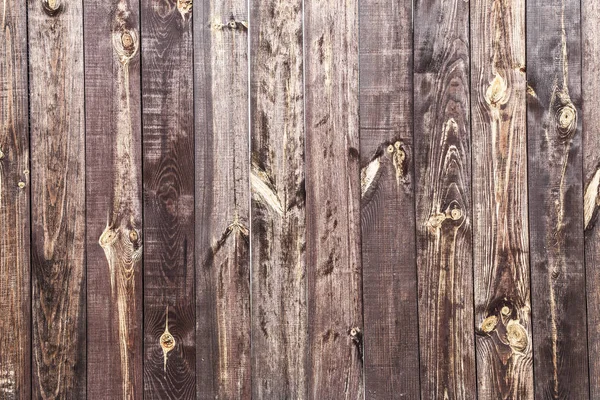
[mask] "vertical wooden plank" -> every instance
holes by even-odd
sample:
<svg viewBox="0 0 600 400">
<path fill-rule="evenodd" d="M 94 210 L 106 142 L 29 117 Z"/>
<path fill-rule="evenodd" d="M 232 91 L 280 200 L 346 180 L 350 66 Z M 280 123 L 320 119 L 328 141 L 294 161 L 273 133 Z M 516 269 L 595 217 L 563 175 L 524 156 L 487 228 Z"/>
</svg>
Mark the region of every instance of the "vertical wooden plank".
<svg viewBox="0 0 600 400">
<path fill-rule="evenodd" d="M 196 224 L 197 280 L 198 284 L 197 299 L 197 399 L 251 398 L 250 318 L 249 155 L 248 84 L 248 10 L 246 0 L 204 1 L 193 9 L 196 22 L 194 31 L 196 136 Z"/>
<path fill-rule="evenodd" d="M 88 289 L 87 297 L 88 319 L 88 394 L 90 398 L 142 399 L 142 275 L 141 256 L 142 246 L 141 227 L 141 137 L 139 39 L 139 3 L 131 0 L 117 0 L 109 2 L 88 2 L 84 10 L 86 130 L 86 206 Z"/>
<path fill-rule="evenodd" d="M 584 251 L 583 228 L 581 122 L 581 65 L 580 2 L 576 0 L 529 0 L 527 4 L 527 77 L 529 86 L 527 100 L 529 168 L 530 183 L 529 192 L 529 206 L 531 257 L 534 363 L 534 379 L 536 398 L 589 398 L 586 329 Z"/>
<path fill-rule="evenodd" d="M 142 129 L 143 151 L 143 234 L 145 245 L 143 254 L 144 270 L 144 399 L 194 399 L 195 393 L 196 339 L 195 335 L 194 194 L 194 129 L 193 84 L 192 3 L 186 0 L 170 0 L 162 2 L 143 0 L 141 4 L 142 57 Z"/>
<path fill-rule="evenodd" d="M 28 95 L 27 56 L 27 14 L 26 3 L 22 1 L 7 0 L 3 2 L 0 38 L 0 229 L 2 233 L 0 239 L 0 306 L 3 311 L 0 321 L 0 397 L 8 399 L 29 399 L 31 395 L 30 334 L 30 210 Z"/>
<path fill-rule="evenodd" d="M 471 184 L 471 157 L 469 93 L 469 3 L 462 0 L 420 0 L 416 2 L 414 30 L 415 51 L 414 60 L 415 158 L 417 249 L 417 264 L 419 275 L 419 316 L 421 371 L 421 395 L 423 399 L 472 399 L 476 397 L 473 321 Z"/>
<path fill-rule="evenodd" d="M 527 399 L 533 397 L 533 361 L 531 337 L 531 319 L 527 192 L 525 37 L 525 2 L 521 0 L 471 1 L 471 75 L 473 166 L 473 226 L 476 345 L 479 399 Z"/>
<path fill-rule="evenodd" d="M 269 0 L 251 2 L 251 121 L 252 125 L 250 178 L 252 193 L 252 337 L 253 359 L 252 364 L 253 398 L 289 399 L 307 399 L 306 360 L 307 352 L 305 238 L 304 125 L 302 0 L 285 1 Z"/>
<path fill-rule="evenodd" d="M 590 395 L 592 399 L 600 398 L 600 269 L 596 266 L 600 265 L 600 227 L 597 222 L 600 199 L 600 136 L 596 130 L 600 123 L 600 110 L 596 105 L 596 99 L 600 90 L 600 39 L 597 33 L 597 29 L 600 24 L 600 2 L 592 0 L 583 0 L 581 4 L 582 26 L 582 96 L 583 100 L 582 111 L 583 145 L 583 175 L 585 186 L 584 199 L 585 258 L 587 289 L 587 307 Z"/>
<path fill-rule="evenodd" d="M 412 1 L 389 1 L 368 0 L 360 2 L 360 133 L 361 173 L 361 205 L 365 343 L 365 396 L 370 399 L 419 398 L 419 364 L 416 263 L 415 258 L 415 228 L 413 158 L 413 134 Z"/>
<path fill-rule="evenodd" d="M 84 399 L 86 395 L 86 352 L 85 249 L 85 149 L 82 6 L 80 1 L 66 3 L 60 0 L 28 1 L 29 30 L 30 96 L 32 213 L 32 267 L 33 379 L 32 398 Z"/>
<path fill-rule="evenodd" d="M 305 41 L 306 167 L 307 265 L 309 348 L 309 398 L 363 398 L 363 361 L 362 274 L 360 244 L 360 179 L 358 101 L 358 2 L 341 0 L 325 2 L 317 0 L 305 0 Z"/>
</svg>

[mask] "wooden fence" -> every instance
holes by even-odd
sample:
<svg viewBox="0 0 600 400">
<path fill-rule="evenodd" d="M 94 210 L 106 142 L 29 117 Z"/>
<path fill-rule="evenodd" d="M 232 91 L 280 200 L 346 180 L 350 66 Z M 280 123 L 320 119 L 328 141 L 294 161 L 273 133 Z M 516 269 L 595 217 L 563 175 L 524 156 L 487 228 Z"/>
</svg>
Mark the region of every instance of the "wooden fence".
<svg viewBox="0 0 600 400">
<path fill-rule="evenodd" d="M 600 109 L 594 99 L 600 92 L 600 2 L 592 0 L 281 0 L 2 0 L 0 42 L 0 399 L 534 399 L 600 399 L 600 226 L 594 226 L 600 198 Z"/>
</svg>

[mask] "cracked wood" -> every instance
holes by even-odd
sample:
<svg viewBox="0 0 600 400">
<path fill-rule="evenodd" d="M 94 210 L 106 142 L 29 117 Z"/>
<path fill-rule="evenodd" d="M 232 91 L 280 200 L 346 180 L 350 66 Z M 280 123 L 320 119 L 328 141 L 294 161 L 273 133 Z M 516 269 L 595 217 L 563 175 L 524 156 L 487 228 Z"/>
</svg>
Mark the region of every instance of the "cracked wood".
<svg viewBox="0 0 600 400">
<path fill-rule="evenodd" d="M 527 96 L 529 175 L 529 204 L 533 329 L 534 381 L 536 395 L 548 398 L 588 398 L 588 373 L 586 327 L 585 291 L 582 163 L 581 106 L 581 67 L 580 2 L 576 0 L 533 0 L 527 2 L 527 79 L 536 96 Z"/>
</svg>

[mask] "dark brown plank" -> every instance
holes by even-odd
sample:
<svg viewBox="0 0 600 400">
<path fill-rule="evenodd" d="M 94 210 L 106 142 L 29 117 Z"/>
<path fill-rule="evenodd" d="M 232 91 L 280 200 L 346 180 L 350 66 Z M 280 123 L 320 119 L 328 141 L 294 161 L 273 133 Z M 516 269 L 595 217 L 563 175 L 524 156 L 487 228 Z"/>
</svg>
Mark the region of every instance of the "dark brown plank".
<svg viewBox="0 0 600 400">
<path fill-rule="evenodd" d="M 304 151 L 304 126 L 302 0 L 285 1 L 269 0 L 251 2 L 251 119 L 252 127 L 250 180 L 252 193 L 252 340 L 253 356 L 252 367 L 253 397 L 260 399 L 303 399 L 307 397 L 306 362 L 307 347 L 306 302 Z"/>
<path fill-rule="evenodd" d="M 473 203 L 473 225 L 475 312 L 478 394 L 480 399 L 533 399 L 533 357 L 532 353 L 529 254 L 527 202 L 526 84 L 525 69 L 525 2 L 520 0 L 489 2 L 471 2 L 471 36 L 472 40 L 471 63 Z"/>
<path fill-rule="evenodd" d="M 196 130 L 196 197 L 197 309 L 197 399 L 245 399 L 251 397 L 250 268 L 249 210 L 250 206 L 249 181 L 248 60 L 248 17 L 247 2 L 243 0 L 211 1 L 198 4 L 194 9 L 195 27 L 194 71 Z"/>
<path fill-rule="evenodd" d="M 581 117 L 581 65 L 580 2 L 576 0 L 529 0 L 527 4 L 527 77 L 529 86 L 527 100 L 529 171 L 529 203 L 533 330 L 534 380 L 536 398 L 588 398 L 588 375 L 586 326 L 582 183 Z"/>
<path fill-rule="evenodd" d="M 358 107 L 358 2 L 338 0 L 329 1 L 305 0 L 305 39 L 306 169 L 307 265 L 309 348 L 309 398 L 363 398 L 363 359 L 362 276 L 360 245 L 360 177 Z"/>
<path fill-rule="evenodd" d="M 414 31 L 414 68 L 415 150 L 417 267 L 419 274 L 419 311 L 421 386 L 422 399 L 472 399 L 476 397 L 473 319 L 471 178 L 471 154 L 469 113 L 469 3 L 461 0 L 420 0 L 415 3 Z"/>
<path fill-rule="evenodd" d="M 3 3 L 0 38 L 0 224 L 0 307 L 4 311 L 0 317 L 0 397 L 6 399 L 29 399 L 31 394 L 31 378 L 30 281 L 30 200 L 28 98 L 27 54 L 27 11 L 25 1 L 5 0 Z"/>
<path fill-rule="evenodd" d="M 139 29 L 139 3 L 131 0 L 118 0 L 109 2 L 89 2 L 84 9 L 86 129 L 86 206 L 88 290 L 87 294 L 88 314 L 88 376 L 87 393 L 89 398 L 109 398 L 142 399 L 142 254 L 141 159 Z"/>
<path fill-rule="evenodd" d="M 590 394 L 590 398 L 595 399 L 600 398 L 600 268 L 600 226 L 597 221 L 600 202 L 600 137 L 597 133 L 597 128 L 600 124 L 600 109 L 595 105 L 597 96 L 600 91 L 600 40 L 597 33 L 600 22 L 600 2 L 592 0 L 583 0 L 581 4 L 582 26 L 582 100 L 583 155 L 584 203 L 585 258 L 587 289 L 587 308 Z"/>
<path fill-rule="evenodd" d="M 144 399 L 195 399 L 196 338 L 195 334 L 194 195 L 194 136 L 192 20 L 191 0 L 171 0 L 160 2 L 145 0 L 141 1 L 142 96 L 143 178 L 143 203 L 144 273 L 143 286 L 144 294 Z"/>
<path fill-rule="evenodd" d="M 85 241 L 85 148 L 82 5 L 77 1 L 66 4 L 60 0 L 28 1 L 30 92 L 32 227 L 32 364 L 32 397 L 48 399 L 84 399 L 86 395 L 86 362 Z"/>
<path fill-rule="evenodd" d="M 415 256 L 415 230 L 413 156 L 413 136 L 412 1 L 367 0 L 360 2 L 360 131 L 361 175 L 361 203 L 365 357 L 365 392 L 368 399 L 419 398 L 419 368 L 417 294 L 417 276 Z"/>
</svg>

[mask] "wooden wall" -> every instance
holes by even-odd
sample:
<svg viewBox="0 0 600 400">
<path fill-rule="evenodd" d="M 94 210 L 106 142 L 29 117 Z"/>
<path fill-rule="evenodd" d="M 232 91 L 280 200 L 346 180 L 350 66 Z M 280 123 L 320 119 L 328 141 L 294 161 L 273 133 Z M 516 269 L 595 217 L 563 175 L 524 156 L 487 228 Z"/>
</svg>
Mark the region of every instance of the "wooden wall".
<svg viewBox="0 0 600 400">
<path fill-rule="evenodd" d="M 107 0 L 4 0 L 0 15 L 0 332 L 0 399 L 600 399 L 600 232 L 596 222 L 600 200 L 600 113 L 593 97 L 600 91 L 600 7 L 596 0 Z"/>
</svg>

